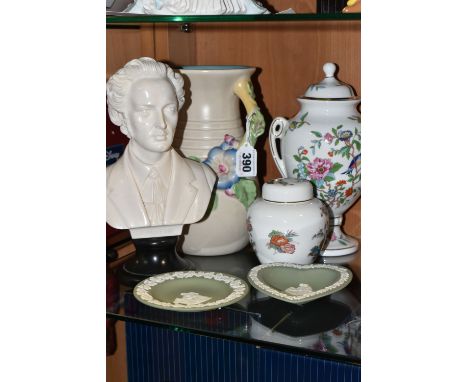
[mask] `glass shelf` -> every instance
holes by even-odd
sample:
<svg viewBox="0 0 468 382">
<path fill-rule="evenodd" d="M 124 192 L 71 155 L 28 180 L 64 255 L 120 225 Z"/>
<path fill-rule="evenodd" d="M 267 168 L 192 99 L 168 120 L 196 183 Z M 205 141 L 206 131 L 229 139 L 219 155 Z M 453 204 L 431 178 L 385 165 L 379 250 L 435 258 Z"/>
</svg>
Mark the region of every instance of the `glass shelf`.
<svg viewBox="0 0 468 382">
<path fill-rule="evenodd" d="M 106 15 L 106 24 L 151 23 L 184 23 L 207 22 L 241 22 L 264 21 L 320 21 L 361 20 L 361 13 L 342 13 L 330 14 L 308 13 L 298 13 L 296 14 L 272 14 L 250 15 L 173 15 Z"/>
<path fill-rule="evenodd" d="M 253 344 L 257 346 L 298 354 L 336 360 L 342 362 L 360 365 L 360 279 L 355 276 L 352 282 L 344 289 L 336 293 L 302 305 L 291 304 L 268 297 L 251 287 L 248 295 L 236 304 L 210 311 L 193 313 L 168 311 L 147 306 L 139 302 L 133 295 L 132 289 L 121 285 L 114 295 L 108 296 L 115 303 L 107 307 L 107 316 L 119 320 L 158 326 L 177 331 L 183 331 Z M 259 263 L 251 248 L 235 254 L 215 257 L 184 256 L 195 264 L 197 270 L 226 272 L 246 280 L 248 271 Z M 346 266 L 357 256 L 344 256 L 342 260 L 334 258 L 332 263 Z M 329 263 L 328 259 L 319 262 Z"/>
</svg>

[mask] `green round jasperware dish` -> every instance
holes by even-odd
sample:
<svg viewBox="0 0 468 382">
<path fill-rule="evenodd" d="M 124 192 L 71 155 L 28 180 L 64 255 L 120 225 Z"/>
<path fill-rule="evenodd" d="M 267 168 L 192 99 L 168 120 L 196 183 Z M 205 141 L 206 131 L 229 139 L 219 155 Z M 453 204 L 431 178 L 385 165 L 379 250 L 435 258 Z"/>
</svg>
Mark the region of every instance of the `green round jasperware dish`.
<svg viewBox="0 0 468 382">
<path fill-rule="evenodd" d="M 136 299 L 142 303 L 149 306 L 161 309 L 178 311 L 183 312 L 194 312 L 212 310 L 232 304 L 240 300 L 248 294 L 249 290 L 248 284 L 243 280 L 229 274 L 217 272 L 191 271 L 179 271 L 166 273 L 149 277 L 135 286 L 133 293 Z"/>
</svg>

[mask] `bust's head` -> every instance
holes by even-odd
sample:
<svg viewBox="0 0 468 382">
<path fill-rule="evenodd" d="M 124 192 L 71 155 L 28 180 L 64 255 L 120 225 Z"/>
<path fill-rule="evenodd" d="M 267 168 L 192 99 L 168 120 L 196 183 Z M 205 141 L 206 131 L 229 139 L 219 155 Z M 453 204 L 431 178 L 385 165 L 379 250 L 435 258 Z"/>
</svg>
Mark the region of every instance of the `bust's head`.
<svg viewBox="0 0 468 382">
<path fill-rule="evenodd" d="M 112 76 L 107 83 L 107 99 L 109 116 L 112 122 L 120 127 L 121 131 L 141 147 L 151 152 L 162 152 L 170 150 L 178 120 L 178 112 L 184 104 L 183 78 L 172 70 L 168 65 L 158 62 L 151 58 L 143 57 L 129 62 Z"/>
</svg>

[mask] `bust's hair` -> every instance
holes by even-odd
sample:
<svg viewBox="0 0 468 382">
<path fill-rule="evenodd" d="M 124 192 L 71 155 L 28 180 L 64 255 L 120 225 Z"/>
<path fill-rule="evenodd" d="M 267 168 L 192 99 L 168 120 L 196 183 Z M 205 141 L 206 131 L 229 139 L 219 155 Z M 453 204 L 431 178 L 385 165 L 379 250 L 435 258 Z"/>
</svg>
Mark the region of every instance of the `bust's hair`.
<svg viewBox="0 0 468 382">
<path fill-rule="evenodd" d="M 135 80 L 143 78 L 167 78 L 174 88 L 178 101 L 178 109 L 180 110 L 185 102 L 184 93 L 184 81 L 181 75 L 173 71 L 172 68 L 165 64 L 157 61 L 152 58 L 143 57 L 131 61 L 109 78 L 106 85 L 108 110 L 109 116 L 112 122 L 116 125 L 120 127 L 122 133 L 129 136 L 125 115 L 124 105 L 131 85 Z"/>
</svg>

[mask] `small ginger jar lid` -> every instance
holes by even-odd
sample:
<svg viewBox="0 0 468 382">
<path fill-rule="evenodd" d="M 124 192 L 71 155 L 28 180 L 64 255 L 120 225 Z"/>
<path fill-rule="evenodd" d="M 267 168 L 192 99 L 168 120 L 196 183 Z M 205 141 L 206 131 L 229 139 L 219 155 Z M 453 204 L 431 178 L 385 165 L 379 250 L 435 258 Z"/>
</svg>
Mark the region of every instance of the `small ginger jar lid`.
<svg viewBox="0 0 468 382">
<path fill-rule="evenodd" d="M 319 83 L 310 85 L 305 93 L 304 97 L 308 98 L 323 99 L 343 99 L 356 98 L 356 94 L 351 86 L 345 83 L 340 81 L 335 77 L 336 67 L 335 63 L 325 63 L 323 66 L 323 70 L 325 74 L 325 78 Z"/>
<path fill-rule="evenodd" d="M 306 201 L 313 199 L 313 188 L 310 182 L 306 180 L 290 178 L 280 178 L 272 180 L 265 183 L 262 188 L 262 196 L 265 201 L 289 203 Z"/>
</svg>

